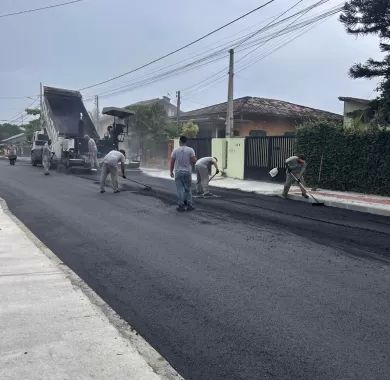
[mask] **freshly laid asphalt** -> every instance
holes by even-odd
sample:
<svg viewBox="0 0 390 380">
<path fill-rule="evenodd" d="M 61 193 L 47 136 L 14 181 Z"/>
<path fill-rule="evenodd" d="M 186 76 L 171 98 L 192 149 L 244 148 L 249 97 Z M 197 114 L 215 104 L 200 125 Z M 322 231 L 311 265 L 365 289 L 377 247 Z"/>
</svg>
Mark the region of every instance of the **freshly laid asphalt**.
<svg viewBox="0 0 390 380">
<path fill-rule="evenodd" d="M 309 204 L 227 190 L 216 191 L 222 198 L 195 200 L 196 211 L 177 214 L 175 210 L 174 182 L 148 177 L 136 172 L 129 173 L 128 177 L 152 186 L 152 191 L 143 190 L 142 186 L 124 180 L 121 194 L 99 193 L 95 177 L 88 175 L 67 175 L 54 172 L 46 178 L 40 168 L 34 168 L 22 161 L 12 168 L 6 161 L 0 161 L 0 196 L 6 200 L 12 212 L 111 306 L 123 318 L 127 321 L 187 379 L 389 379 L 390 372 L 390 218 L 325 207 L 313 207 Z"/>
</svg>

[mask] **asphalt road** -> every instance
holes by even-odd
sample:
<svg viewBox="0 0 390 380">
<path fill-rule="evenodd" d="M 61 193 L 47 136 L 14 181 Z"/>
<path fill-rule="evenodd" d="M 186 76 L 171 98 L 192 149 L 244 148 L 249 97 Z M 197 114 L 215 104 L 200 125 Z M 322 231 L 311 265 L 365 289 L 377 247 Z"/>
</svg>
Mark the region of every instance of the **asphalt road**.
<svg viewBox="0 0 390 380">
<path fill-rule="evenodd" d="M 197 201 L 195 212 L 179 214 L 175 211 L 172 181 L 156 179 L 133 173 L 128 178 L 145 181 L 153 186 L 153 192 L 127 181 L 121 194 L 99 194 L 94 177 L 54 174 L 49 177 L 43 176 L 42 170 L 19 162 L 14 168 L 0 161 L 0 196 L 6 200 L 12 212 L 20 219 L 70 267 L 125 319 L 187 379 L 389 379 L 390 370 L 390 219 L 338 209 L 315 207 L 303 203 L 230 191 L 218 191 L 222 198 Z"/>
</svg>

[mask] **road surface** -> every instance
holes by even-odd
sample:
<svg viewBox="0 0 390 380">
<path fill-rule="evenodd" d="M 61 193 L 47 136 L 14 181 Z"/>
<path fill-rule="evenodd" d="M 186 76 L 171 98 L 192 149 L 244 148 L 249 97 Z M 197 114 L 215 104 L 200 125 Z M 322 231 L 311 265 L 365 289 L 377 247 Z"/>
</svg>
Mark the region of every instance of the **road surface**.
<svg viewBox="0 0 390 380">
<path fill-rule="evenodd" d="M 390 370 L 390 218 L 330 208 L 314 207 L 304 203 L 231 191 L 218 191 L 222 198 L 197 201 L 195 212 L 178 214 L 175 210 L 172 181 L 157 179 L 134 173 L 128 177 L 152 184 L 153 192 L 127 181 L 121 194 L 99 194 L 95 178 L 54 173 L 49 177 L 43 176 L 42 170 L 20 162 L 13 168 L 5 161 L 0 161 L 0 196 L 6 200 L 12 212 L 21 220 L 116 311 L 126 320 L 187 379 L 389 379 Z"/>
</svg>

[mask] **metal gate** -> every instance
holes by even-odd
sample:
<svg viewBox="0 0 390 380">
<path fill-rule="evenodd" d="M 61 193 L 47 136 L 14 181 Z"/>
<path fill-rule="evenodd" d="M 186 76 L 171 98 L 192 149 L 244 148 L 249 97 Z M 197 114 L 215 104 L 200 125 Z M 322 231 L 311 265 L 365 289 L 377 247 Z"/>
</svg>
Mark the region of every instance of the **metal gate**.
<svg viewBox="0 0 390 380">
<path fill-rule="evenodd" d="M 211 145 L 212 139 L 210 138 L 196 138 L 192 139 L 188 139 L 187 142 L 187 146 L 191 147 L 194 149 L 196 156 L 198 159 L 204 157 L 210 157 L 211 155 Z"/>
<path fill-rule="evenodd" d="M 279 169 L 279 175 L 273 180 L 280 182 L 284 181 L 284 177 L 285 160 L 289 157 L 295 155 L 295 148 L 296 138 L 293 136 L 282 136 L 278 137 L 246 137 L 245 144 L 245 179 L 252 179 L 263 180 L 270 179 L 269 171 L 277 166 Z"/>
</svg>

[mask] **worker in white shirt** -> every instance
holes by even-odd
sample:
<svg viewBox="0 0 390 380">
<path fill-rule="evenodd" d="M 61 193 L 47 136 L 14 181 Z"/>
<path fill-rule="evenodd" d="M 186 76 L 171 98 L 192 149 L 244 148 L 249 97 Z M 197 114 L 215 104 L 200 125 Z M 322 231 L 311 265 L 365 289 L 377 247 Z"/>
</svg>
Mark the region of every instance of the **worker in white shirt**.
<svg viewBox="0 0 390 380">
<path fill-rule="evenodd" d="M 88 143 L 88 159 L 92 170 L 96 170 L 99 168 L 99 164 L 97 156 L 97 147 L 95 142 L 89 135 L 85 135 L 84 138 Z"/>
<path fill-rule="evenodd" d="M 51 146 L 51 140 L 48 140 L 44 145 L 42 149 L 42 163 L 44 170 L 44 175 L 49 175 L 50 173 L 49 171 L 51 163 L 51 160 L 53 156 L 53 154 Z"/>
<path fill-rule="evenodd" d="M 125 170 L 125 159 L 126 154 L 124 150 L 115 151 L 117 150 L 112 150 L 104 157 L 103 161 L 101 177 L 100 182 L 100 192 L 103 193 L 105 192 L 105 182 L 109 173 L 111 177 L 112 188 L 113 186 L 114 193 L 119 193 L 118 176 L 118 165 L 120 162 L 121 166 L 122 177 L 126 179 Z"/>
<path fill-rule="evenodd" d="M 289 157 L 285 162 L 287 167 L 286 172 L 286 179 L 283 192 L 282 194 L 283 198 L 287 199 L 289 191 L 292 185 L 296 183 L 300 187 L 301 191 L 303 197 L 307 199 L 309 197 L 305 188 L 302 184 L 303 180 L 304 182 L 303 175 L 305 172 L 307 167 L 307 163 L 304 155 L 299 154 L 299 155 Z"/>
<path fill-rule="evenodd" d="M 211 171 L 212 166 L 214 166 L 216 170 L 216 174 L 219 174 L 218 161 L 216 157 L 204 157 L 196 161 L 195 166 L 197 177 L 196 190 L 198 195 L 202 194 L 206 196 L 211 194 L 209 191 L 209 175 Z"/>
</svg>

